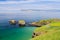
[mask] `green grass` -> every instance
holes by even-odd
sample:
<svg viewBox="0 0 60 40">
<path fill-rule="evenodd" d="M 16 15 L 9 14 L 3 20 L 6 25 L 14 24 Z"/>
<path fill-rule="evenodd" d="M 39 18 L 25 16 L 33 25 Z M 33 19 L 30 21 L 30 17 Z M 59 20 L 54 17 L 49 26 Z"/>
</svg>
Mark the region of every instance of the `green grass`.
<svg viewBox="0 0 60 40">
<path fill-rule="evenodd" d="M 38 36 L 32 39 L 33 40 L 60 40 L 60 31 L 53 31 L 49 32 L 45 34 Z"/>
<path fill-rule="evenodd" d="M 53 22 L 55 23 L 51 23 L 50 26 L 60 26 L 60 22 Z"/>
<path fill-rule="evenodd" d="M 38 27 L 37 30 L 36 28 L 34 32 L 36 33 L 37 32 L 42 32 L 45 34 L 42 34 L 31 39 L 32 40 L 60 40 L 60 22 L 53 22 L 51 23 L 41 27 Z M 45 31 L 46 33 L 44 33 Z"/>
</svg>

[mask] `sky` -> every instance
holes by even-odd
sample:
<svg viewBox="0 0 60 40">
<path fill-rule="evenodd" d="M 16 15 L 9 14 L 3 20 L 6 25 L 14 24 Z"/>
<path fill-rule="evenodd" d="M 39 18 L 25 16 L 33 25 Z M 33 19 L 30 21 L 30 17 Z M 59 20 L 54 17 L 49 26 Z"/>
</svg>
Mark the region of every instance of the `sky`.
<svg viewBox="0 0 60 40">
<path fill-rule="evenodd" d="M 21 10 L 32 9 L 47 10 L 60 10 L 60 0 L 0 0 L 0 13 L 17 13 L 21 11 Z"/>
</svg>

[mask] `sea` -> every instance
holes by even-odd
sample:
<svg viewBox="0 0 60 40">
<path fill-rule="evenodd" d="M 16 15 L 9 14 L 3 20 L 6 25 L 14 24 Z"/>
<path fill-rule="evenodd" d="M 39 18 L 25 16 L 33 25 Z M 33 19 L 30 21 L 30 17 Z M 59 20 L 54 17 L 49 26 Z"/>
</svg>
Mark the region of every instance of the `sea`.
<svg viewBox="0 0 60 40">
<path fill-rule="evenodd" d="M 53 11 L 49 10 L 50 11 L 45 10 L 47 11 L 33 11 L 29 12 L 25 11 L 22 12 L 22 11 L 18 13 L 0 13 L 0 40 L 30 40 L 32 37 L 32 35 L 34 31 L 37 27 L 32 27 L 34 26 L 27 25 L 23 27 L 19 26 L 18 24 L 14 25 L 9 24 L 9 20 L 13 20 L 12 19 L 17 21 L 18 22 L 20 20 L 25 20 L 27 24 L 32 23 L 30 22 L 34 22 L 45 19 L 58 18 L 60 18 L 60 11 L 58 10 L 51 10 Z"/>
</svg>

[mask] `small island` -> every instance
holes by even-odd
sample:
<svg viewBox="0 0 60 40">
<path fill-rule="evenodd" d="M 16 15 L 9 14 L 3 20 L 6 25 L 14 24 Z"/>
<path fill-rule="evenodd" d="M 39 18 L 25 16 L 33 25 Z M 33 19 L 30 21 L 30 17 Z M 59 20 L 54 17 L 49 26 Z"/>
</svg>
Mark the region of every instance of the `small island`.
<svg viewBox="0 0 60 40">
<path fill-rule="evenodd" d="M 25 24 L 26 24 L 24 20 L 19 20 L 18 23 L 19 26 L 25 26 Z"/>
<path fill-rule="evenodd" d="M 16 21 L 14 20 L 9 20 L 9 24 L 14 25 L 16 25 Z"/>
<path fill-rule="evenodd" d="M 10 20 L 9 23 L 9 24 L 14 25 L 18 24 L 20 26 L 25 26 L 26 24 L 24 20 L 19 20 L 18 22 L 14 20 Z"/>
</svg>

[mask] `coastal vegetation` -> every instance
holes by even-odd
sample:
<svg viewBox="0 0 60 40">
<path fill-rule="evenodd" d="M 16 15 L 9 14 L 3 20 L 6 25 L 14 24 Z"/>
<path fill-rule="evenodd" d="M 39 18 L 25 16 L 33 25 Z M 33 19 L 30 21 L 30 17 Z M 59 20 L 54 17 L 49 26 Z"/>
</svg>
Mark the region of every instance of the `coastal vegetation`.
<svg viewBox="0 0 60 40">
<path fill-rule="evenodd" d="M 60 22 L 60 19 L 48 19 L 44 20 L 41 20 L 36 22 L 28 23 L 26 23 L 30 26 L 41 27 L 41 26 L 49 24 L 53 22 Z M 25 20 L 20 20 L 18 21 L 14 20 L 10 20 L 9 23 L 13 25 L 16 24 L 20 25 L 18 26 L 22 26 L 26 25 L 26 24 Z"/>
<path fill-rule="evenodd" d="M 36 28 L 33 33 L 32 38 L 31 40 L 60 40 L 60 19 L 51 19 L 43 21 L 46 22 L 44 21 L 50 22 L 46 24 L 41 26 L 41 27 Z M 38 21 L 38 23 L 39 23 L 39 22 Z"/>
<path fill-rule="evenodd" d="M 60 22 L 60 19 L 48 19 L 44 20 L 41 20 L 36 22 L 32 22 L 31 25 L 33 26 L 40 27 L 44 25 L 46 25 L 53 22 Z"/>
<path fill-rule="evenodd" d="M 31 24 L 27 23 L 31 26 L 35 26 L 36 28 L 33 33 L 32 36 L 31 40 L 60 40 L 60 19 L 44 19 L 46 20 L 42 20 L 35 22 L 29 23 Z M 26 24 L 25 20 L 19 20 L 18 22 L 14 20 L 10 20 L 9 23 L 15 25 L 13 24 L 18 24 L 20 26 L 25 26 Z"/>
</svg>

